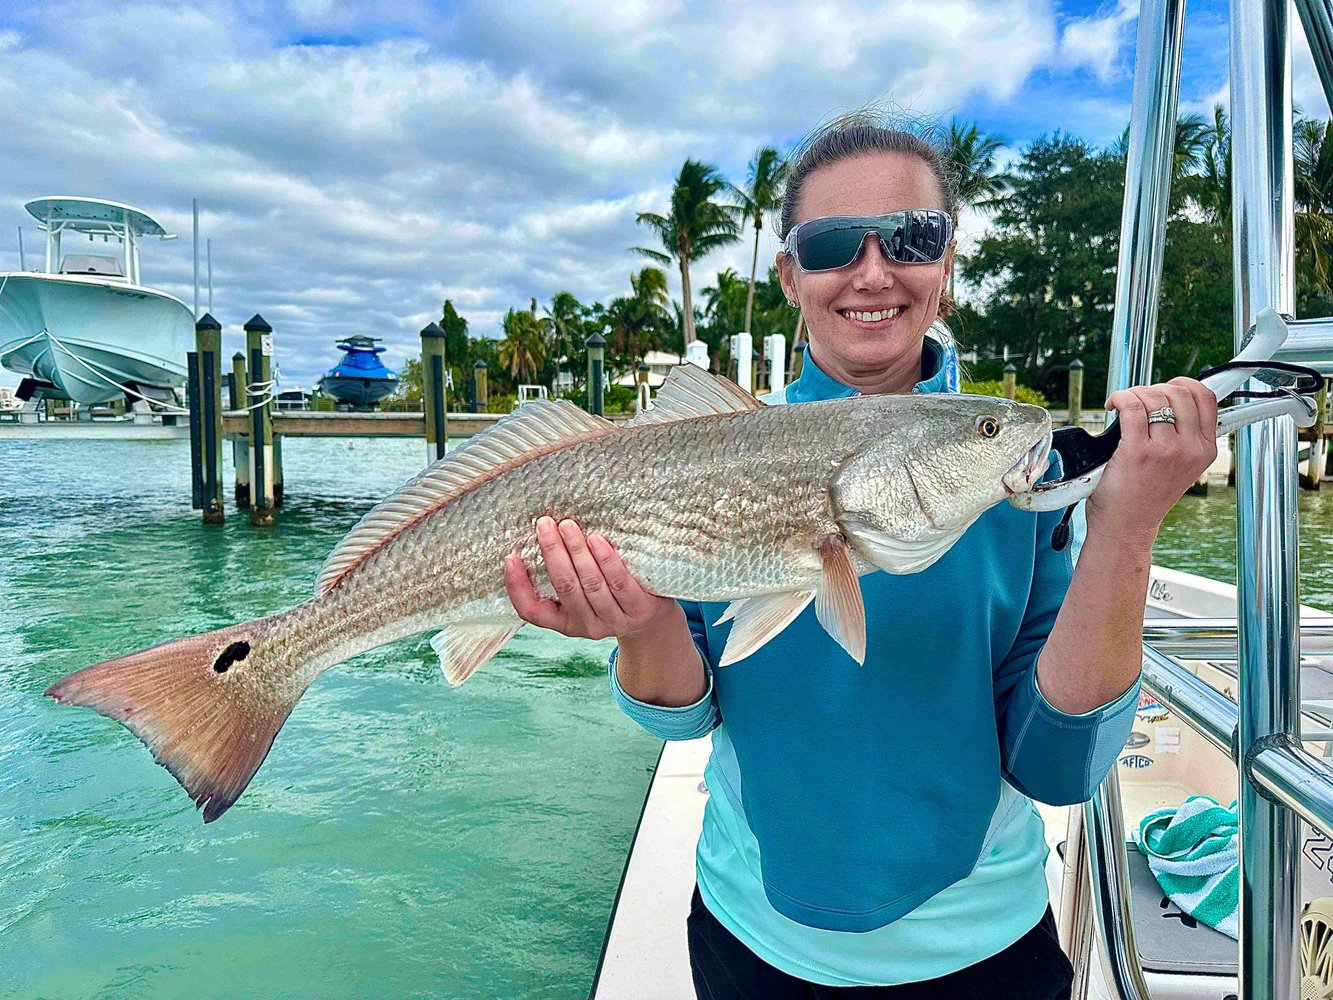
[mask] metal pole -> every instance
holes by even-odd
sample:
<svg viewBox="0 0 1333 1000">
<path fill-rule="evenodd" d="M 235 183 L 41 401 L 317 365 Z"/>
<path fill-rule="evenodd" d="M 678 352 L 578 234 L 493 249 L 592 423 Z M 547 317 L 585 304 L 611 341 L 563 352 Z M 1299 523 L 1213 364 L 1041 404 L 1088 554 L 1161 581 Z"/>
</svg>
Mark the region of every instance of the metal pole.
<svg viewBox="0 0 1333 1000">
<path fill-rule="evenodd" d="M 1329 104 L 1333 107 L 1333 2 L 1329 0 L 1295 0 L 1295 5 L 1299 13 L 1310 49 Z"/>
<path fill-rule="evenodd" d="M 20 271 L 26 271 L 26 265 L 23 238 L 23 231 L 22 226 L 18 226 L 18 242 L 20 258 Z"/>
<path fill-rule="evenodd" d="M 207 308 L 210 315 L 213 309 L 213 288 L 211 258 L 211 239 L 206 239 L 206 245 L 207 267 Z"/>
<path fill-rule="evenodd" d="M 1247 760 L 1274 739 L 1296 731 L 1299 724 L 1296 443 L 1293 420 L 1283 417 L 1243 429 L 1236 435 L 1238 528 L 1239 736 L 1241 758 Z M 1234 332 L 1238 349 L 1260 310 L 1270 307 L 1292 314 L 1294 250 L 1290 46 L 1287 3 L 1230 0 L 1230 91 L 1233 122 L 1233 244 L 1236 248 Z M 1298 945 L 1300 828 L 1297 815 L 1264 796 L 1245 770 L 1240 785 L 1240 1000 L 1270 1000 L 1295 996 L 1300 979 Z"/>
<path fill-rule="evenodd" d="M 192 199 L 193 237 L 193 278 L 194 310 L 193 314 L 197 319 L 199 316 L 199 220 L 197 199 Z"/>
<path fill-rule="evenodd" d="M 1185 13 L 1185 0 L 1163 0 L 1158 4 L 1142 3 L 1138 20 L 1133 97 L 1107 392 L 1150 381 L 1157 305 L 1174 157 L 1174 143 Z M 1115 990 L 1127 1000 L 1140 1000 L 1149 996 L 1135 945 L 1118 777 L 1114 766 L 1084 809 L 1091 885 L 1098 942 Z"/>
<path fill-rule="evenodd" d="M 1158 4 L 1143 3 L 1138 24 L 1132 118 L 1130 131 L 1108 378 L 1108 392 L 1150 382 L 1167 213 L 1174 160 L 1174 146 L 1185 13 L 1185 0 L 1167 0 Z"/>
</svg>

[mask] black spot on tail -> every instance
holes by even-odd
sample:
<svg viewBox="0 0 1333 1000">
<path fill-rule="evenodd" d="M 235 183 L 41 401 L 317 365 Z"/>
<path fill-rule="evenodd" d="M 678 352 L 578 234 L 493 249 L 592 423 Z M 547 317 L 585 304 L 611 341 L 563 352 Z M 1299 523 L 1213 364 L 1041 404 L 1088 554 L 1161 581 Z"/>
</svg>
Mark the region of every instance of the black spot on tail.
<svg viewBox="0 0 1333 1000">
<path fill-rule="evenodd" d="M 216 673 L 225 673 L 233 664 L 246 660 L 251 650 L 250 643 L 243 641 L 237 641 L 226 647 L 218 657 L 213 666 Z"/>
</svg>

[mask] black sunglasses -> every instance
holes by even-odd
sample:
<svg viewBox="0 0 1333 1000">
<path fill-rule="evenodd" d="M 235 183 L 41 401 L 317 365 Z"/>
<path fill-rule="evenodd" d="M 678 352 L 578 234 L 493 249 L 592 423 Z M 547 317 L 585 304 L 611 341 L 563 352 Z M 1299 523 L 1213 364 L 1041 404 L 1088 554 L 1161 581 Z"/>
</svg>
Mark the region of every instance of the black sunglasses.
<svg viewBox="0 0 1333 1000">
<path fill-rule="evenodd" d="M 931 209 L 918 209 L 866 217 L 830 216 L 804 221 L 793 228 L 783 243 L 783 249 L 793 257 L 803 272 L 829 271 L 848 266 L 856 260 L 867 236 L 874 233 L 886 258 L 898 264 L 931 264 L 939 262 L 944 256 L 952 234 L 952 219 L 947 212 Z"/>
</svg>

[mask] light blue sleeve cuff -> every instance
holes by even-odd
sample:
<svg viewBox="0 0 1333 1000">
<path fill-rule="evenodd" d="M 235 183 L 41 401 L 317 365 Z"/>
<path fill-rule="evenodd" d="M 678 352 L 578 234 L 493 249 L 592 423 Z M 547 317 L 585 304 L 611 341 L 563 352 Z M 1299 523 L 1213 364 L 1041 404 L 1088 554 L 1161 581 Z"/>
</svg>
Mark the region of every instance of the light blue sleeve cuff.
<svg viewBox="0 0 1333 1000">
<path fill-rule="evenodd" d="M 1037 685 L 1035 663 L 1027 678 L 1014 692 L 1013 717 L 1019 724 L 1008 729 L 1004 756 L 1008 780 L 1031 798 L 1054 805 L 1067 805 L 1088 800 L 1115 762 L 1130 733 L 1139 698 L 1141 679 L 1136 679 L 1129 689 L 1108 703 L 1084 714 L 1068 714 L 1049 704 Z"/>
<path fill-rule="evenodd" d="M 611 653 L 608 666 L 610 687 L 613 699 L 624 714 L 653 736 L 666 740 L 687 740 L 705 736 L 718 726 L 720 718 L 713 696 L 712 672 L 706 670 L 707 688 L 703 696 L 693 704 L 676 707 L 661 706 L 640 701 L 629 696 L 619 684 L 616 669 L 619 649 L 618 645 Z"/>
</svg>

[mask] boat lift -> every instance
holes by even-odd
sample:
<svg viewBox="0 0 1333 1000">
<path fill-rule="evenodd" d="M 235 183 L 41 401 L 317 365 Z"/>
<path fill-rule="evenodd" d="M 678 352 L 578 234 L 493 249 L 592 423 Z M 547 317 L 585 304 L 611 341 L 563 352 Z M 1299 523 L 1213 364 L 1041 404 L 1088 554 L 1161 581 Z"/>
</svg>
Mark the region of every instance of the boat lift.
<svg viewBox="0 0 1333 1000">
<path fill-rule="evenodd" d="M 1320 639 L 1301 625 L 1298 586 L 1297 441 L 1293 419 L 1284 417 L 1244 428 L 1237 434 L 1237 620 L 1199 634 L 1197 623 L 1156 624 L 1144 643 L 1144 684 L 1158 700 L 1230 757 L 1238 766 L 1240 827 L 1239 1000 L 1286 1000 L 1297 996 L 1301 979 L 1299 950 L 1300 822 L 1333 833 L 1333 768 L 1302 748 L 1299 661 L 1303 637 L 1309 650 Z M 1261 312 L 1271 308 L 1285 317 L 1288 336 L 1274 359 L 1309 366 L 1333 376 L 1333 317 L 1294 320 L 1294 214 L 1290 25 L 1287 0 L 1230 0 L 1233 238 L 1235 250 L 1234 330 L 1238 352 Z M 1150 381 L 1177 117 L 1185 0 L 1145 0 L 1140 9 L 1108 392 Z M 1075 967 L 1074 998 L 1086 997 L 1094 935 L 1112 988 L 1124 1000 L 1149 1000 L 1135 942 L 1118 775 L 1113 768 L 1091 801 L 1071 813 L 1060 921 L 1061 940 Z M 1238 652 L 1238 706 L 1170 658 L 1220 638 Z M 1333 105 L 1333 0 L 1294 0 L 1326 94 Z"/>
</svg>

